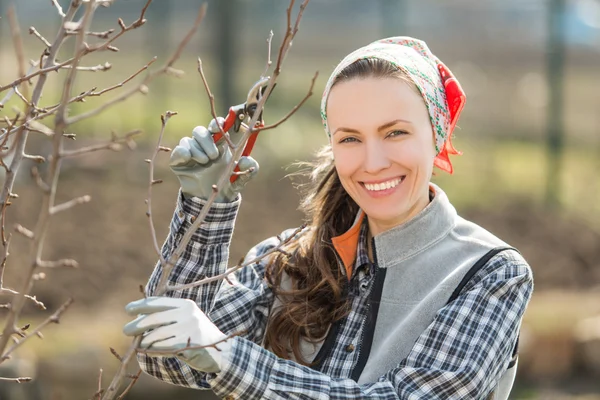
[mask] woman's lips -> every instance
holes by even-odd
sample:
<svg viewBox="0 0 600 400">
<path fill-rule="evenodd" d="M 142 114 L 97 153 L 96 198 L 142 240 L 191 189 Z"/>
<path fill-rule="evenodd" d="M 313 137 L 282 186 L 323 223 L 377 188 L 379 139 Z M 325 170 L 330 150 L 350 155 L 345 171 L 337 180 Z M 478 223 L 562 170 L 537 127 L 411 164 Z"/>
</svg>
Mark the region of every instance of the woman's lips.
<svg viewBox="0 0 600 400">
<path fill-rule="evenodd" d="M 396 191 L 405 178 L 407 176 L 402 176 L 383 181 L 369 182 L 361 182 L 361 185 L 370 196 L 375 198 L 384 197 L 389 195 Z"/>
</svg>

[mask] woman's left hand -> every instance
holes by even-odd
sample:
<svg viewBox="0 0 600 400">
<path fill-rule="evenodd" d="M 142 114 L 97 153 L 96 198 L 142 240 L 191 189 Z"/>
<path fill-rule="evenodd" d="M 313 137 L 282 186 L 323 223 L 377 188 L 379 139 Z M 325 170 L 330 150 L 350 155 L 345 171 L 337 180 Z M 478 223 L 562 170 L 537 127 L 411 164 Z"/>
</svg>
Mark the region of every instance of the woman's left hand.
<svg viewBox="0 0 600 400">
<path fill-rule="evenodd" d="M 227 351 L 230 345 L 227 341 L 227 337 L 214 325 L 192 300 L 187 299 L 163 297 L 150 297 L 129 303 L 126 307 L 126 312 L 131 315 L 139 315 L 136 319 L 125 325 L 122 332 L 129 336 L 143 335 L 140 347 L 146 351 L 148 356 L 175 356 L 185 362 L 193 368 L 205 372 L 218 372 L 221 368 L 223 351 Z"/>
</svg>

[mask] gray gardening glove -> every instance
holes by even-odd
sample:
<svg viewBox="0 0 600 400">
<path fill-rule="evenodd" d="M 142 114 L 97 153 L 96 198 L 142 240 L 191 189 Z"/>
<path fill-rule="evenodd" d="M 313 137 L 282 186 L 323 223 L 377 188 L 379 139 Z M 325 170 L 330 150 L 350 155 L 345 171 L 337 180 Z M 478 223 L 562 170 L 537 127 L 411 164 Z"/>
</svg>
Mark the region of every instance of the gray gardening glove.
<svg viewBox="0 0 600 400">
<path fill-rule="evenodd" d="M 194 301 L 188 299 L 161 297 L 149 297 L 129 303 L 126 307 L 126 312 L 130 315 L 138 317 L 123 327 L 124 335 L 133 336 L 144 335 L 139 347 L 152 351 L 148 355 L 157 357 L 166 356 L 175 356 L 195 369 L 206 372 L 219 372 L 223 363 L 223 357 L 227 357 L 231 344 L 226 335 L 220 331 L 198 307 Z"/>
<path fill-rule="evenodd" d="M 220 131 L 213 118 L 208 127 L 198 126 L 192 131 L 192 137 L 183 137 L 178 145 L 173 149 L 170 160 L 170 167 L 179 180 L 184 197 L 197 197 L 207 200 L 212 193 L 212 186 L 216 184 L 226 168 L 232 157 L 232 153 L 224 138 L 215 144 L 211 135 Z M 238 176 L 236 181 L 232 184 L 228 180 L 224 187 L 220 190 L 216 198 L 216 202 L 229 202 L 233 201 L 246 184 L 257 174 L 259 167 L 258 163 L 251 157 L 241 157 L 238 163 L 240 172 L 249 171 L 252 167 L 252 172 Z M 231 140 L 236 145 L 243 133 L 231 129 L 229 133 Z M 219 124 L 223 126 L 224 118 L 218 117 Z"/>
</svg>

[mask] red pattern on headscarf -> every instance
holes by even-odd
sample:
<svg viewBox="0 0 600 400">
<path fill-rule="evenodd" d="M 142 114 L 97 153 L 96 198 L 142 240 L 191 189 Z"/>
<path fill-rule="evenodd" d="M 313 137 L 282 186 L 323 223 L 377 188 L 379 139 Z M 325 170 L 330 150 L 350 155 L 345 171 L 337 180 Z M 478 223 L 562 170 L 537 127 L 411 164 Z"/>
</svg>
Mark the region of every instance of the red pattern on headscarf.
<svg viewBox="0 0 600 400">
<path fill-rule="evenodd" d="M 439 61 L 438 67 L 445 89 L 450 116 L 450 124 L 446 140 L 443 147 L 434 160 L 434 165 L 439 168 L 453 175 L 453 167 L 448 155 L 461 155 L 462 153 L 455 149 L 451 140 L 454 129 L 466 102 L 466 95 L 460 84 L 446 65 Z"/>
</svg>

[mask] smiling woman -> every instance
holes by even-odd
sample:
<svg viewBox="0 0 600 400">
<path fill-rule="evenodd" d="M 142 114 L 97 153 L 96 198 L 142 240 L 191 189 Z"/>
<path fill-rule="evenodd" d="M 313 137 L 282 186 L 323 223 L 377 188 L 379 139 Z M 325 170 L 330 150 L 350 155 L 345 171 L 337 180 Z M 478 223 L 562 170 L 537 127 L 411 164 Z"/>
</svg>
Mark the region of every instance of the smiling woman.
<svg viewBox="0 0 600 400">
<path fill-rule="evenodd" d="M 333 133 L 331 143 L 336 169 L 343 187 L 367 215 L 371 234 L 376 235 L 404 222 L 420 212 L 429 202 L 429 184 L 435 156 L 435 139 L 426 106 L 417 89 L 402 79 L 376 76 L 358 79 L 345 78 L 337 81 L 330 94 L 328 102 L 328 121 Z M 381 64 L 385 61 L 362 60 L 357 63 L 372 64 Z M 353 76 L 351 71 L 347 76 Z"/>
<path fill-rule="evenodd" d="M 515 378 L 520 322 L 533 290 L 531 269 L 518 251 L 484 229 L 460 217 L 442 189 L 430 182 L 434 167 L 453 173 L 449 155 L 458 153 L 451 144 L 452 132 L 465 102 L 465 94 L 449 69 L 432 54 L 425 43 L 413 38 L 397 37 L 376 41 L 346 56 L 331 74 L 324 91 L 321 114 L 329 141 L 311 172 L 313 184 L 302 204 L 310 222 L 305 234 L 281 246 L 280 242 L 296 234 L 291 229 L 252 248 L 245 258 L 248 264 L 228 280 L 167 293 L 170 298 L 153 297 L 162 272 L 159 263 L 146 286 L 147 298 L 128 304 L 127 311 L 138 317 L 123 328 L 127 335 L 144 335 L 140 346 L 152 349 L 137 356 L 144 371 L 164 381 L 199 389 L 212 389 L 218 396 L 239 399 L 507 399 Z M 230 154 L 227 145 L 214 143 L 210 134 L 220 132 L 215 120 L 207 128 L 199 127 L 172 152 L 172 167 L 182 186 L 163 254 L 167 258 L 206 203 L 203 194 L 210 193 L 215 174 L 223 169 Z M 198 230 L 168 279 L 173 286 L 224 273 L 242 188 L 256 174 L 258 163 L 249 157 L 239 161 L 240 169 L 245 172 L 208 211 L 207 223 Z"/>
</svg>

